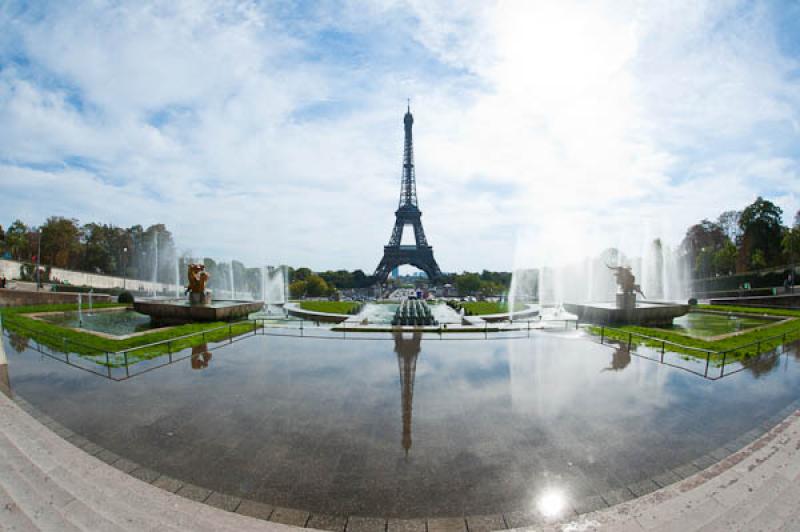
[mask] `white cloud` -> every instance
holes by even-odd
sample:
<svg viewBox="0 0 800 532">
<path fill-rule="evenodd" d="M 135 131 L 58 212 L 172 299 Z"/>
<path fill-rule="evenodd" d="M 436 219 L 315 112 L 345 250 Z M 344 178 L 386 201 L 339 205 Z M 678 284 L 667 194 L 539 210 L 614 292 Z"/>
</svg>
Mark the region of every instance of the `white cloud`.
<svg viewBox="0 0 800 532">
<path fill-rule="evenodd" d="M 400 173 L 404 97 L 413 97 L 419 195 L 426 231 L 443 269 L 509 269 L 514 264 L 555 262 L 612 245 L 641 249 L 640 239 L 660 235 L 675 243 L 690 223 L 748 203 L 761 193 L 794 213 L 800 196 L 797 154 L 798 62 L 777 45 L 774 13 L 764 7 L 715 2 L 653 3 L 405 2 L 328 3 L 300 13 L 246 3 L 175 2 L 55 5 L 34 16 L 21 9 L 0 10 L 0 24 L 20 38 L 0 41 L 0 175 L 3 217 L 36 223 L 52 213 L 120 224 L 164 222 L 174 230 L 180 246 L 201 254 L 329 268 L 374 268 L 391 229 Z"/>
</svg>

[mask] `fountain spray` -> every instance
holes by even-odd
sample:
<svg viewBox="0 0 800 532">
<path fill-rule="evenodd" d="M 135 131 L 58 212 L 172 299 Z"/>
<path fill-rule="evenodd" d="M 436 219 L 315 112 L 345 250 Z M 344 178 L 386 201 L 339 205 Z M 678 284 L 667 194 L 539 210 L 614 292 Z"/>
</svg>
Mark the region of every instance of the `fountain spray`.
<svg viewBox="0 0 800 532">
<path fill-rule="evenodd" d="M 154 264 L 152 280 L 153 282 L 153 297 L 155 297 L 157 292 L 158 272 L 158 266 L 159 262 L 158 257 L 158 233 L 157 230 L 154 234 Z"/>
</svg>

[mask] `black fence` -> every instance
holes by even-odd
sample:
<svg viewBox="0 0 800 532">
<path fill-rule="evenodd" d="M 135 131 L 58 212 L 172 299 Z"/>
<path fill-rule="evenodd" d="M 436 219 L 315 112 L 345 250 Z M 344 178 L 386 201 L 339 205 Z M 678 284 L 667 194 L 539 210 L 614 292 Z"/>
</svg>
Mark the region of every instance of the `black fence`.
<svg viewBox="0 0 800 532">
<path fill-rule="evenodd" d="M 765 358 L 773 357 L 787 352 L 786 346 L 799 340 L 793 336 L 800 335 L 800 325 L 796 328 L 770 337 L 764 338 L 726 350 L 711 350 L 685 345 L 660 338 L 606 326 L 600 326 L 599 343 L 624 348 L 632 355 L 690 372 L 710 380 L 717 380 L 747 369 Z M 632 350 L 638 343 L 647 349 L 642 352 Z M 611 339 L 606 336 L 606 332 L 613 332 L 617 338 Z M 768 346 L 768 349 L 762 352 L 762 346 Z M 698 370 L 698 364 L 703 368 Z"/>
</svg>

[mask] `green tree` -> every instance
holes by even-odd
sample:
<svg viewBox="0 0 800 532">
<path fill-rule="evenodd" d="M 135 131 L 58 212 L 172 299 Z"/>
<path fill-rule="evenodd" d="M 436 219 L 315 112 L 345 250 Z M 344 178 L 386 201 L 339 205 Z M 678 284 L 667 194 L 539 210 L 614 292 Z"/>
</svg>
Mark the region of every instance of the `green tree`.
<svg viewBox="0 0 800 532">
<path fill-rule="evenodd" d="M 32 255 L 28 237 L 29 229 L 21 220 L 17 219 L 11 225 L 6 232 L 6 245 L 8 251 L 15 260 L 30 260 Z"/>
<path fill-rule="evenodd" d="M 302 281 L 307 279 L 307 277 L 311 276 L 313 273 L 309 268 L 305 267 L 301 267 L 293 271 L 291 279 L 294 280 Z"/>
<path fill-rule="evenodd" d="M 80 269 L 87 271 L 95 271 L 108 274 L 117 273 L 117 265 L 119 258 L 115 252 L 115 248 L 117 237 L 115 228 L 113 226 L 90 223 L 84 225 L 81 229 L 82 243 L 84 251 L 80 266 Z"/>
<path fill-rule="evenodd" d="M 695 255 L 695 267 L 694 269 L 696 277 L 701 278 L 708 277 L 714 275 L 714 259 L 717 252 L 714 249 L 710 248 L 703 248 Z"/>
<path fill-rule="evenodd" d="M 491 296 L 500 296 L 506 291 L 506 287 L 501 284 L 495 282 L 489 281 L 482 281 L 480 287 L 479 291 L 481 295 L 486 297 Z"/>
<path fill-rule="evenodd" d="M 465 272 L 465 273 L 456 276 L 455 282 L 455 286 L 460 296 L 465 296 L 475 294 L 481 289 L 481 277 L 476 273 Z"/>
<path fill-rule="evenodd" d="M 735 271 L 736 267 L 737 247 L 729 241 L 724 247 L 716 252 L 713 259 L 713 269 L 716 274 L 721 275 L 732 275 Z"/>
<path fill-rule="evenodd" d="M 797 257 L 800 256 L 800 225 L 797 225 L 790 229 L 786 230 L 782 240 L 782 249 L 788 263 L 793 265 L 796 261 Z"/>
<path fill-rule="evenodd" d="M 739 220 L 739 225 L 742 236 L 742 245 L 739 251 L 739 263 L 741 267 L 758 269 L 755 259 L 756 250 L 761 252 L 759 263 L 766 267 L 779 264 L 781 260 L 781 243 L 783 230 L 782 221 L 782 210 L 775 204 L 759 196 L 754 202 L 743 210 Z"/>
<path fill-rule="evenodd" d="M 305 295 L 306 291 L 306 282 L 301 280 L 297 280 L 292 282 L 289 286 L 290 297 L 294 299 L 300 299 Z"/>
<path fill-rule="evenodd" d="M 330 290 L 328 285 L 323 278 L 316 274 L 312 274 L 305 279 L 306 287 L 305 294 L 311 297 L 319 297 L 327 295 Z"/>
<path fill-rule="evenodd" d="M 372 278 L 364 273 L 360 268 L 352 272 L 353 282 L 354 288 L 363 288 L 369 286 L 372 282 Z"/>
<path fill-rule="evenodd" d="M 45 223 L 39 229 L 41 241 L 41 262 L 53 266 L 63 268 L 76 269 L 80 266 L 81 252 L 80 242 L 81 232 L 76 220 L 59 217 L 49 217 Z"/>
<path fill-rule="evenodd" d="M 730 241 L 720 225 L 705 219 L 690 227 L 687 232 L 681 245 L 687 254 L 694 267 L 695 277 L 706 277 L 713 274 L 713 256 Z"/>
<path fill-rule="evenodd" d="M 767 263 L 763 253 L 761 249 L 756 249 L 753 253 L 750 260 L 752 268 L 758 270 L 767 267 Z"/>
</svg>

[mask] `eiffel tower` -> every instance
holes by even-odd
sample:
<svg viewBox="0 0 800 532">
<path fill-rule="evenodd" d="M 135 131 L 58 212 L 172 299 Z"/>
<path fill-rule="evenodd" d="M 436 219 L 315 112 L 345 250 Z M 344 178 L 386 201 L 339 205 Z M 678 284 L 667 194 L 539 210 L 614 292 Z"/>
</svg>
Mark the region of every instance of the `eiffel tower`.
<svg viewBox="0 0 800 532">
<path fill-rule="evenodd" d="M 425 272 L 432 282 L 442 276 L 439 267 L 433 256 L 433 248 L 428 244 L 421 221 L 421 212 L 418 207 L 415 176 L 412 133 L 413 119 L 409 106 L 404 118 L 405 137 L 403 165 L 399 206 L 395 213 L 396 220 L 388 246 L 384 246 L 384 254 L 374 274 L 375 281 L 381 283 L 385 282 L 393 268 L 406 264 L 411 265 Z M 415 239 L 415 245 L 401 245 L 403 231 L 406 225 L 411 225 L 414 231 Z"/>
</svg>

